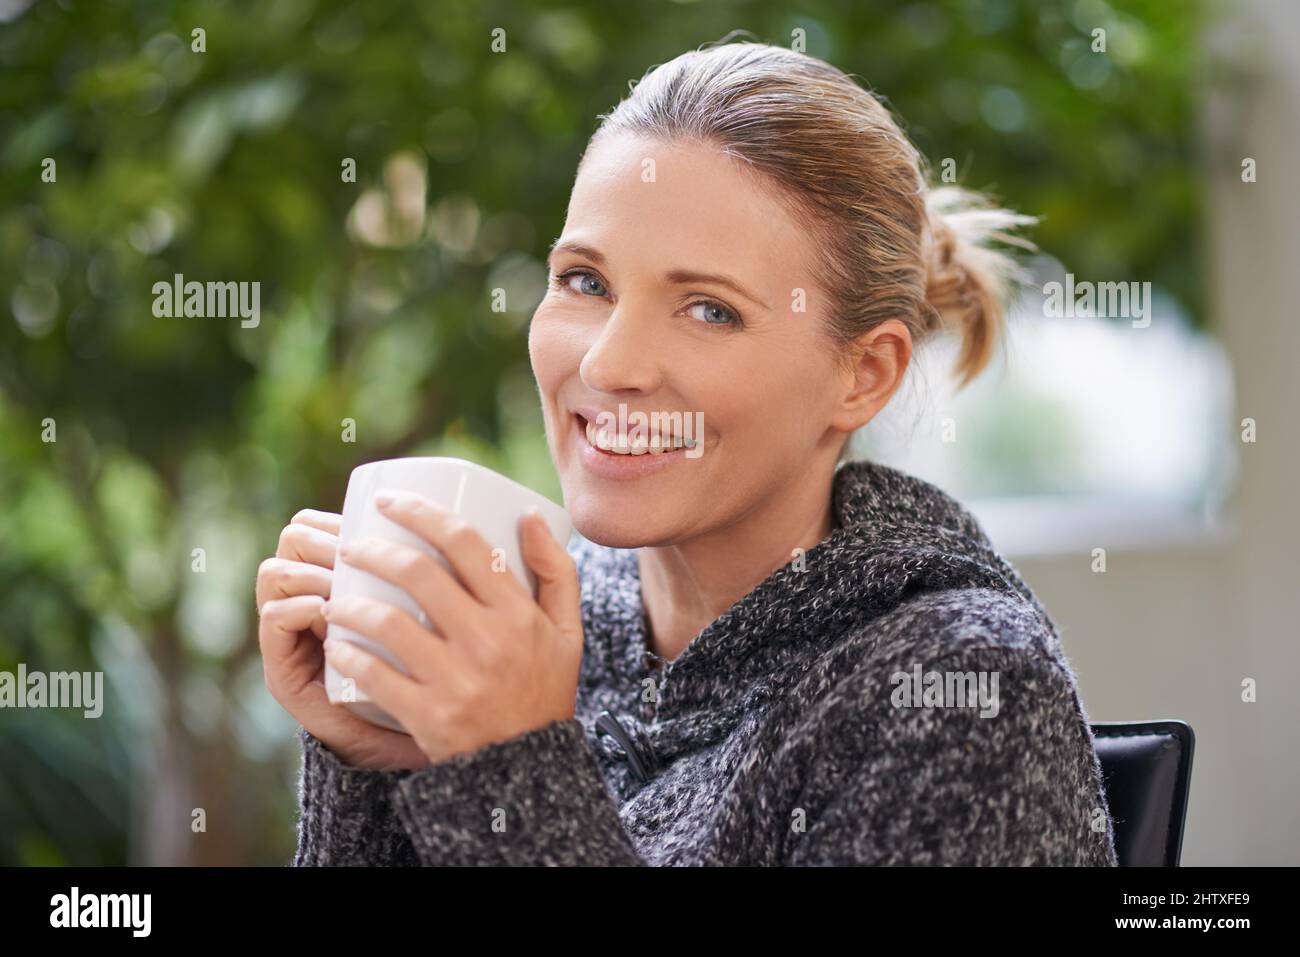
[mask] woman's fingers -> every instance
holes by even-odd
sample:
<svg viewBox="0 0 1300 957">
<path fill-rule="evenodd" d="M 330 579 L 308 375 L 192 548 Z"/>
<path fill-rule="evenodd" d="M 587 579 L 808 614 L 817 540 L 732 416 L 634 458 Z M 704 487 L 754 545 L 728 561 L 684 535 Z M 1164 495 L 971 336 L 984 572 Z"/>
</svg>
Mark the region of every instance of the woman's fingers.
<svg viewBox="0 0 1300 957">
<path fill-rule="evenodd" d="M 338 541 L 337 535 L 305 523 L 293 522 L 282 530 L 276 552 L 276 556 L 284 559 L 312 564 L 327 568 L 333 568 Z"/>
<path fill-rule="evenodd" d="M 341 531 L 342 518 L 341 514 L 311 509 L 302 509 L 291 518 L 291 524 L 303 524 L 337 536 Z"/>
<path fill-rule="evenodd" d="M 376 505 L 383 515 L 429 542 L 442 553 L 467 591 L 483 605 L 491 605 L 506 596 L 532 598 L 506 566 L 503 551 L 494 547 L 469 523 L 422 495 L 398 490 L 383 490 L 376 498 Z"/>
<path fill-rule="evenodd" d="M 269 600 L 305 595 L 317 595 L 328 598 L 332 583 L 332 570 L 317 565 L 275 557 L 264 559 L 259 567 L 256 582 L 256 602 L 259 609 Z"/>
<path fill-rule="evenodd" d="M 425 629 L 409 614 L 386 602 L 355 595 L 350 595 L 329 601 L 324 610 L 325 621 L 350 629 L 391 651 L 413 677 L 422 680 L 444 673 L 453 665 L 445 639 Z"/>
<path fill-rule="evenodd" d="M 458 633 L 479 606 L 443 564 L 416 548 L 374 537 L 363 537 L 340 547 L 339 560 L 351 567 L 365 571 L 402 589 L 423 609 L 435 629 L 444 633 Z"/>
<path fill-rule="evenodd" d="M 372 701 L 409 728 L 413 717 L 426 699 L 423 689 L 409 677 L 402 674 L 377 656 L 345 640 L 334 639 L 326 642 L 324 647 L 327 660 L 339 674 L 354 681 L 357 688 L 363 690 Z"/>
<path fill-rule="evenodd" d="M 298 511 L 282 531 L 275 556 L 262 562 L 259 567 L 255 589 L 256 603 L 259 611 L 270 601 L 301 595 L 329 596 L 332 580 L 332 573 L 338 541 L 337 533 L 341 526 L 341 515 L 310 509 Z M 325 622 L 317 615 L 301 629 L 310 630 L 322 641 L 325 636 Z"/>
<path fill-rule="evenodd" d="M 311 629 L 314 620 L 320 618 L 324 599 L 316 595 L 302 595 L 266 601 L 260 608 L 259 645 L 265 664 L 267 682 L 274 692 L 278 686 L 295 694 L 315 676 L 307 665 L 315 658 L 315 651 L 307 656 L 299 646 L 301 632 Z"/>
</svg>

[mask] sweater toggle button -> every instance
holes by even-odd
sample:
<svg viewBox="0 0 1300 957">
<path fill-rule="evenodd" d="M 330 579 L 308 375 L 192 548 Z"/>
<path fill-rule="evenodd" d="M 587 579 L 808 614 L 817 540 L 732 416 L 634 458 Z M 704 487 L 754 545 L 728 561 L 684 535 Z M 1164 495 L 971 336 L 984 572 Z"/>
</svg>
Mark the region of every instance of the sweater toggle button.
<svg viewBox="0 0 1300 957">
<path fill-rule="evenodd" d="M 639 782 L 644 783 L 652 778 L 657 768 L 653 752 L 648 746 L 639 746 L 637 739 L 626 727 L 623 723 L 608 710 L 604 710 L 598 716 L 595 722 L 595 728 L 598 739 L 602 734 L 607 735 L 615 740 L 619 746 L 610 752 L 614 757 L 627 762 L 631 773 Z"/>
</svg>

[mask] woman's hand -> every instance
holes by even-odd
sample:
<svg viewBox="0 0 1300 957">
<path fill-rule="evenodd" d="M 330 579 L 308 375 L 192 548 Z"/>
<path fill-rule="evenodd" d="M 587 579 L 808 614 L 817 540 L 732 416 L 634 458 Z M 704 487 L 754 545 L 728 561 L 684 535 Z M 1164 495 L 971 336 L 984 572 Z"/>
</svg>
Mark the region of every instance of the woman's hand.
<svg viewBox="0 0 1300 957">
<path fill-rule="evenodd" d="M 508 569 L 498 553 L 473 527 L 423 495 L 398 490 L 375 497 L 380 513 L 432 544 L 447 560 L 453 571 L 417 549 L 376 538 L 359 539 L 338 554 L 341 560 L 404 589 L 432 622 L 429 628 L 390 604 L 354 595 L 328 602 L 324 617 L 388 648 L 407 669 L 407 676 L 353 643 L 331 640 L 324 645 L 330 664 L 405 726 L 429 761 L 438 762 L 573 716 L 583 644 L 578 575 L 572 559 L 534 511 L 520 522 L 522 556 L 539 581 L 536 601 Z"/>
<path fill-rule="evenodd" d="M 428 760 L 408 735 L 377 727 L 328 700 L 323 682 L 325 622 L 319 611 L 330 593 L 341 515 L 307 509 L 296 514 L 281 534 L 276 555 L 261 562 L 256 581 L 256 599 L 260 617 L 259 643 L 263 658 L 265 683 L 276 700 L 304 727 L 346 763 L 359 768 L 381 770 L 427 766 Z"/>
</svg>

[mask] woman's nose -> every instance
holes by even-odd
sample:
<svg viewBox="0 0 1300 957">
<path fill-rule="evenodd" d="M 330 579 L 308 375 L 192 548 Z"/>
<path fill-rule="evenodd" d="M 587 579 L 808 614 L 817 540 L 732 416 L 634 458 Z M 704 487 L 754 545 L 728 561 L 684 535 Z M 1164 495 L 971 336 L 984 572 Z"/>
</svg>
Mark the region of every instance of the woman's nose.
<svg viewBox="0 0 1300 957">
<path fill-rule="evenodd" d="M 580 375 L 586 385 L 596 391 L 611 393 L 628 390 L 652 392 L 660 386 L 664 343 L 655 341 L 654 323 L 645 316 L 634 315 L 621 302 L 611 313 L 596 340 L 587 351 L 580 365 Z"/>
</svg>

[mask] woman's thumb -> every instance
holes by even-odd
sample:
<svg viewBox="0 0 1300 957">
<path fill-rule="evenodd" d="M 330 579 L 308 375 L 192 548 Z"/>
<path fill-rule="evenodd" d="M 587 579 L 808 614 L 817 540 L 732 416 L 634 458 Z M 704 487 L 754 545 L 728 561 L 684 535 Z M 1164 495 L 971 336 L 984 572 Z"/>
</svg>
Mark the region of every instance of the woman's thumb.
<svg viewBox="0 0 1300 957">
<path fill-rule="evenodd" d="M 539 512 L 532 510 L 524 520 L 528 527 L 524 543 L 524 558 L 537 580 L 537 602 L 554 624 L 567 634 L 581 636 L 580 589 L 576 566 L 564 546 L 551 533 L 544 519 Z"/>
</svg>

